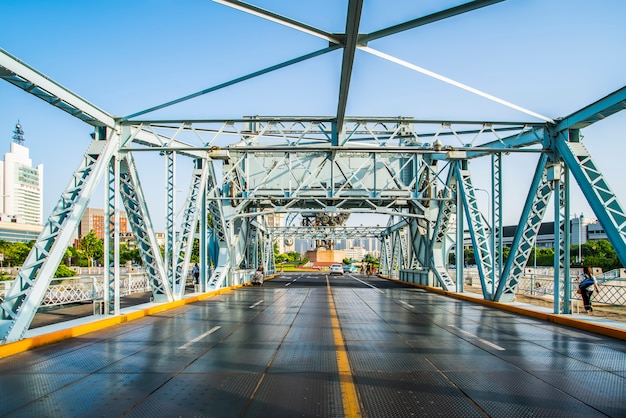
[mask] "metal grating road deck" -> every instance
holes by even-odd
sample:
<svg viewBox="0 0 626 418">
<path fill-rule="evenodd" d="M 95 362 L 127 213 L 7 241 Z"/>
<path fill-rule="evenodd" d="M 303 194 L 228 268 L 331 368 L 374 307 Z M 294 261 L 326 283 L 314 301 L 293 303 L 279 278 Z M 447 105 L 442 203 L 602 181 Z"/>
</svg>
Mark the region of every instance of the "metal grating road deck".
<svg viewBox="0 0 626 418">
<path fill-rule="evenodd" d="M 245 288 L 94 333 L 0 359 L 0 416 L 33 416 L 224 417 L 348 417 L 353 406 L 362 417 L 403 417 L 412 416 L 575 417 L 626 416 L 626 342 L 504 312 L 374 278 L 358 277 L 376 288 L 368 287 L 348 275 L 329 279 L 330 293 L 324 275 L 286 276 L 267 282 L 263 288 Z M 350 379 L 345 379 L 339 354 L 347 353 Z M 358 397 L 351 401 L 345 390 L 353 387 Z"/>
</svg>

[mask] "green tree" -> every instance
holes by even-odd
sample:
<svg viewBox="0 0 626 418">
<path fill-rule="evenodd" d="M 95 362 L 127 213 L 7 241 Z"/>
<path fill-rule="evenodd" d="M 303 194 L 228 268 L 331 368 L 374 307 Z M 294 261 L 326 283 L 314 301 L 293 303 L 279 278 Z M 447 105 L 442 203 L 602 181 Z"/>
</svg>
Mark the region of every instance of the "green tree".
<svg viewBox="0 0 626 418">
<path fill-rule="evenodd" d="M 90 266 L 94 266 L 94 260 L 97 259 L 101 261 L 104 251 L 103 241 L 96 237 L 95 231 L 91 230 L 90 232 L 83 237 L 80 241 L 80 247 L 86 254 L 90 261 Z"/>
<path fill-rule="evenodd" d="M 365 255 L 363 259 L 363 262 L 371 265 L 377 268 L 379 268 L 379 266 L 380 262 L 378 258 L 376 258 L 371 254 L 369 253 Z"/>
<path fill-rule="evenodd" d="M 57 269 L 54 276 L 55 278 L 72 277 L 76 275 L 76 272 L 72 270 L 64 264 L 60 264 Z"/>
<path fill-rule="evenodd" d="M 608 240 L 600 240 L 598 241 L 590 241 L 582 245 L 582 256 L 584 265 L 587 265 L 593 267 L 600 267 L 603 271 L 607 271 L 623 267 L 622 266 L 618 258 L 616 253 Z"/>
<path fill-rule="evenodd" d="M 301 265 L 306 263 L 307 262 L 303 261 L 307 259 L 302 259 L 301 254 L 295 251 L 291 251 L 286 254 L 287 255 L 287 259 L 288 261 L 298 265 Z"/>
<path fill-rule="evenodd" d="M 31 249 L 35 242 L 26 243 L 22 242 L 16 242 L 14 243 L 10 243 L 5 247 L 4 252 L 5 256 L 5 260 L 4 264 L 7 265 L 18 266 L 23 264 L 27 257 Z"/>
</svg>

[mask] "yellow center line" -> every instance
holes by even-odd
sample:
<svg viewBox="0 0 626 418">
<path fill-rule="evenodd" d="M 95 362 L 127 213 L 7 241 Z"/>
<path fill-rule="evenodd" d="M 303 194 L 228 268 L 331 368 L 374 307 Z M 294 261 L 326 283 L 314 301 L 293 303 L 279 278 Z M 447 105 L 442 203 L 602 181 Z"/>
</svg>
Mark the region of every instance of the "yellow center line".
<svg viewBox="0 0 626 418">
<path fill-rule="evenodd" d="M 326 276 L 328 298 L 335 346 L 340 383 L 340 387 L 345 418 L 357 417 L 361 417 L 361 411 L 356 388 L 354 383 L 345 345 L 340 326 L 328 277 Z"/>
</svg>

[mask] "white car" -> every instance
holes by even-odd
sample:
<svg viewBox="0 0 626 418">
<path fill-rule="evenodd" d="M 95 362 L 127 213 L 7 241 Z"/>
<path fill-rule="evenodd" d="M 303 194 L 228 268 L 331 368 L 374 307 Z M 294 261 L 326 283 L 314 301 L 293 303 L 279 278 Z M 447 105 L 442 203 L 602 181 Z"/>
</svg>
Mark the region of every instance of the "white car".
<svg viewBox="0 0 626 418">
<path fill-rule="evenodd" d="M 344 273 L 343 265 L 341 264 L 332 264 L 330 267 L 330 275 L 343 275 Z"/>
</svg>

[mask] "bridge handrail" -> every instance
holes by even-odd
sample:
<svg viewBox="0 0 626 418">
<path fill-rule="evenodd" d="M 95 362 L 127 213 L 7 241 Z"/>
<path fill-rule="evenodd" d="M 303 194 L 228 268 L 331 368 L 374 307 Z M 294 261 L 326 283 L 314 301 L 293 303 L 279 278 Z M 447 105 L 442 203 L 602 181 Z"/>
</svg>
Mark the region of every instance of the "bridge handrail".
<svg viewBox="0 0 626 418">
<path fill-rule="evenodd" d="M 92 275 L 87 275 L 83 276 L 78 276 L 52 279 L 40 306 L 54 306 L 82 302 L 87 302 L 98 299 L 102 299 L 104 294 L 104 289 L 102 280 L 102 276 Z M 125 273 L 121 278 L 120 287 L 120 296 L 124 296 L 135 293 L 149 292 L 150 288 L 148 280 L 143 272 Z M 4 298 L 4 296 L 13 283 L 13 280 L 0 282 L 0 298 Z"/>
</svg>

